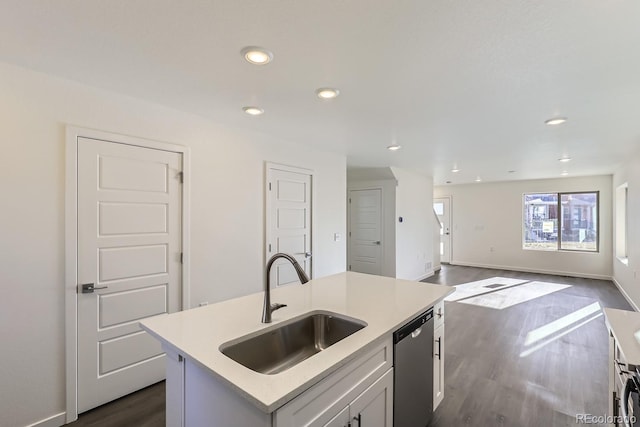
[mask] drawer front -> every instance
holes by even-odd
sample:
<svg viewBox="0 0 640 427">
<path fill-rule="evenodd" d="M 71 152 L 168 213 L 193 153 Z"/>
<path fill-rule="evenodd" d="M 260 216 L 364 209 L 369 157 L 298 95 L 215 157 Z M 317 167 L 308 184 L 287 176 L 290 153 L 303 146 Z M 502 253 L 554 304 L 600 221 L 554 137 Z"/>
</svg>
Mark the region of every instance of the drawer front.
<svg viewBox="0 0 640 427">
<path fill-rule="evenodd" d="M 322 380 L 277 410 L 274 415 L 274 427 L 289 427 L 322 426 L 327 423 L 368 387 L 392 367 L 393 359 L 393 350 L 391 336 L 362 355 Z"/>
<path fill-rule="evenodd" d="M 444 324 L 444 319 L 445 307 L 444 300 L 440 301 L 434 305 L 434 329 L 436 329 L 440 326 Z"/>
</svg>

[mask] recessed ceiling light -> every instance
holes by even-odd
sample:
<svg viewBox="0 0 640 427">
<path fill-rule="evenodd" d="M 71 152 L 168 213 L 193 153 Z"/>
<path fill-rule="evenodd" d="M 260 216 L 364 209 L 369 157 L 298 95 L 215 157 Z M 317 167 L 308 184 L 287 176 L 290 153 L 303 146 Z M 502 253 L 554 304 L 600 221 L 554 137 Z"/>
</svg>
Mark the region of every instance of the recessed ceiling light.
<svg viewBox="0 0 640 427">
<path fill-rule="evenodd" d="M 273 54 L 269 51 L 263 48 L 254 46 L 249 46 L 242 49 L 241 53 L 245 59 L 247 61 L 252 64 L 259 65 L 264 65 L 269 63 L 273 58 Z"/>
<path fill-rule="evenodd" d="M 554 117 L 556 118 L 552 118 L 545 121 L 545 124 L 553 126 L 554 125 L 559 125 L 565 123 L 568 119 L 565 117 Z"/>
<path fill-rule="evenodd" d="M 480 182 L 483 180 L 479 177 L 478 176 L 475 180 L 475 182 Z"/>
<path fill-rule="evenodd" d="M 242 108 L 244 112 L 249 115 L 254 116 L 262 115 L 265 111 L 261 108 L 253 106 L 246 106 Z"/>
<path fill-rule="evenodd" d="M 569 173 L 568 171 L 562 171 L 560 175 L 562 176 L 566 176 L 570 174 Z"/>
<path fill-rule="evenodd" d="M 558 159 L 559 161 L 564 163 L 569 162 L 573 159 L 572 158 L 564 156 L 564 157 Z"/>
<path fill-rule="evenodd" d="M 456 173 L 460 171 L 461 170 L 456 167 L 454 167 L 451 171 L 452 173 Z"/>
<path fill-rule="evenodd" d="M 337 97 L 340 93 L 341 92 L 337 89 L 333 88 L 320 88 L 316 90 L 316 94 L 319 98 L 324 99 L 332 99 Z"/>
<path fill-rule="evenodd" d="M 394 144 L 387 147 L 387 149 L 391 151 L 396 151 L 402 148 L 400 145 Z"/>
</svg>

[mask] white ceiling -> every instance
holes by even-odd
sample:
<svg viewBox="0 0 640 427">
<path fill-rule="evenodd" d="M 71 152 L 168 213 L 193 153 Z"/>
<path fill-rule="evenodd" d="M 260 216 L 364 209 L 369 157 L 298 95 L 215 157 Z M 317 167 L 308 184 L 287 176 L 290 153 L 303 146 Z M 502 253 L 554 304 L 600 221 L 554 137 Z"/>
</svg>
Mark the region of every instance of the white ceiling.
<svg viewBox="0 0 640 427">
<path fill-rule="evenodd" d="M 563 168 L 573 175 L 609 174 L 640 146 L 640 2 L 616 0 L 394 0 L 108 0 L 3 0 L 0 18 L 0 60 L 192 112 L 226 124 L 265 132 L 300 144 L 347 154 L 349 166 L 395 166 L 418 169 L 434 176 L 435 184 L 471 182 L 479 175 L 485 181 L 558 177 Z M 264 67 L 252 66 L 243 60 L 239 50 L 248 45 L 264 46 L 274 52 L 274 61 Z M 338 87 L 342 96 L 329 102 L 315 98 L 314 89 L 323 86 Z M 254 104 L 266 109 L 262 117 L 247 117 L 240 108 Z M 547 127 L 543 121 L 557 115 L 570 117 L 566 125 Z M 395 142 L 404 149 L 390 153 L 386 147 Z M 566 165 L 556 160 L 565 154 L 574 159 Z M 462 171 L 456 174 L 449 172 L 455 163 Z"/>
</svg>

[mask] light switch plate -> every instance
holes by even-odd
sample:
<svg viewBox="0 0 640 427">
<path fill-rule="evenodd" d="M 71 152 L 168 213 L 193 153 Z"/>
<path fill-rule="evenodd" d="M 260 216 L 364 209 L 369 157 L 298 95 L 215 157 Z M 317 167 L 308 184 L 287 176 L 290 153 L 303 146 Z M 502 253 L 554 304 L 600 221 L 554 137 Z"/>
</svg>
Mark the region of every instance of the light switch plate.
<svg viewBox="0 0 640 427">
<path fill-rule="evenodd" d="M 337 242 L 341 241 L 342 237 L 341 233 L 334 233 L 334 241 Z"/>
</svg>

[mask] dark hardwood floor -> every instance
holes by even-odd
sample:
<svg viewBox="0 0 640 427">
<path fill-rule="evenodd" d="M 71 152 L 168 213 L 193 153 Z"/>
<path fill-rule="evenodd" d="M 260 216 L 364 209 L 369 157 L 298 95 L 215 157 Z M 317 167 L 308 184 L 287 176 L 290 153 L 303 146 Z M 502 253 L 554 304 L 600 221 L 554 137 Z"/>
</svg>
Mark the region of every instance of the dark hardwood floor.
<svg viewBox="0 0 640 427">
<path fill-rule="evenodd" d="M 571 287 L 503 309 L 497 309 L 456 302 L 445 302 L 445 398 L 435 413 L 430 427 L 471 426 L 575 426 L 577 414 L 606 415 L 608 400 L 608 335 L 603 315 L 585 323 L 585 319 L 578 320 L 546 337 L 549 343 L 527 355 L 525 351 L 525 340 L 528 333 L 596 302 L 602 306 L 632 310 L 613 282 L 608 281 L 457 266 L 444 266 L 439 273 L 424 282 L 455 285 L 495 277 L 504 277 L 567 284 Z"/>
<path fill-rule="evenodd" d="M 608 338 L 603 316 L 583 324 L 578 322 L 551 335 L 548 344 L 523 357 L 524 341 L 529 332 L 596 302 L 603 307 L 631 309 L 614 284 L 608 281 L 445 265 L 440 272 L 424 281 L 450 286 L 493 277 L 504 277 L 567 284 L 571 287 L 503 309 L 496 309 L 456 302 L 446 302 L 445 343 L 445 398 L 435 413 L 430 427 L 480 426 L 516 426 L 576 426 L 575 414 L 586 413 L 604 415 L 607 409 Z M 162 382 L 83 414 L 70 426 L 117 427 L 160 427 L 165 425 L 165 386 Z"/>
<path fill-rule="evenodd" d="M 166 418 L 165 405 L 165 382 L 163 381 L 84 413 L 79 416 L 78 420 L 67 425 L 74 427 L 164 427 Z"/>
</svg>

